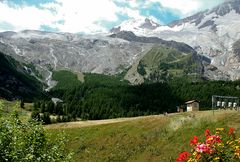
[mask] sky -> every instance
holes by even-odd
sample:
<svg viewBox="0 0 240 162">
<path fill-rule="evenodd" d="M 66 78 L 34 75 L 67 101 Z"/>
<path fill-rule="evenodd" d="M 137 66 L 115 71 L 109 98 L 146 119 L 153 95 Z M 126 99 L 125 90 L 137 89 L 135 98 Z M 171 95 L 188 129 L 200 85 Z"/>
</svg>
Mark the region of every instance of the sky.
<svg viewBox="0 0 240 162">
<path fill-rule="evenodd" d="M 106 32 L 113 27 L 119 25 L 124 21 L 135 19 L 142 19 L 149 18 L 163 25 L 170 23 L 171 21 L 180 19 L 186 17 L 203 10 L 211 8 L 223 2 L 225 0 L 0 0 L 0 31 L 11 31 L 32 30 L 36 30 L 60 32 L 81 33 L 88 34 Z"/>
</svg>

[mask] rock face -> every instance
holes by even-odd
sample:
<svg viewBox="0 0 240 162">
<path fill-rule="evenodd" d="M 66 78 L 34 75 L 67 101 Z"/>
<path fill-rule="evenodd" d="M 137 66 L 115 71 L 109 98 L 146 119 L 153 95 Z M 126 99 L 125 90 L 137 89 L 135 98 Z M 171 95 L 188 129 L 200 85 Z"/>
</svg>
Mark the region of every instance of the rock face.
<svg viewBox="0 0 240 162">
<path fill-rule="evenodd" d="M 110 35 L 99 35 L 81 36 L 77 34 L 63 33 L 54 33 L 28 30 L 20 32 L 6 32 L 0 33 L 0 50 L 6 54 L 10 55 L 19 60 L 34 64 L 44 77 L 50 88 L 55 84 L 51 81 L 52 70 L 61 69 L 71 69 L 72 71 L 111 74 L 116 74 L 135 66 L 134 72 L 139 69 L 139 63 L 144 56 L 156 45 L 165 46 L 159 50 L 166 47 L 181 52 L 182 54 L 191 53 L 200 58 L 200 63 L 203 67 L 203 76 L 209 79 L 226 80 L 235 80 L 240 78 L 240 57 L 239 53 L 240 27 L 240 0 L 229 0 L 211 10 L 200 12 L 194 15 L 178 21 L 173 22 L 166 26 L 162 26 L 155 22 L 149 19 L 131 20 L 123 23 L 119 26 L 112 29 Z M 133 75 L 128 74 L 128 80 L 132 80 Z"/>
<path fill-rule="evenodd" d="M 27 30 L 18 33 L 12 32 L 5 32 L 0 34 L 0 51 L 12 56 L 19 60 L 23 60 L 29 63 L 32 63 L 37 66 L 37 69 L 41 71 L 49 86 L 52 84 L 50 79 L 52 74 L 52 70 L 63 68 L 70 69 L 74 71 L 110 74 L 115 74 L 120 72 L 129 67 L 152 47 L 152 43 L 146 43 L 129 41 L 117 38 L 113 38 L 106 36 L 80 36 L 76 34 L 62 33 L 53 33 Z"/>
<path fill-rule="evenodd" d="M 224 76 L 229 76 L 233 80 L 240 79 L 240 69 L 238 65 L 239 61 L 235 55 L 236 51 L 233 46 L 240 38 L 240 0 L 229 0 L 211 10 L 202 11 L 194 15 L 171 23 L 166 26 L 159 26 L 151 30 L 142 30 L 138 28 L 133 27 L 128 29 L 138 35 L 145 36 L 153 36 L 161 38 L 169 41 L 173 40 L 179 42 L 183 42 L 189 45 L 193 48 L 200 54 L 209 57 L 213 66 L 217 67 Z M 119 29 L 124 29 L 121 25 Z"/>
<path fill-rule="evenodd" d="M 80 36 L 76 34 L 62 33 L 53 33 L 37 31 L 30 31 L 28 30 L 17 33 L 13 32 L 8 32 L 0 33 L 0 51 L 12 56 L 19 60 L 34 64 L 44 77 L 45 81 L 48 85 L 47 91 L 57 83 L 51 80 L 53 70 L 62 69 L 71 69 L 72 71 L 109 74 L 116 74 L 130 68 L 125 77 L 129 81 L 134 84 L 143 83 L 143 77 L 148 80 L 152 80 L 148 75 L 155 76 L 151 78 L 157 78 L 157 73 L 152 74 L 151 70 L 147 70 L 149 74 L 144 76 L 138 72 L 140 67 L 139 62 L 142 62 L 142 58 L 157 46 L 161 46 L 157 51 L 163 51 L 164 58 L 168 58 L 168 54 L 175 58 L 172 60 L 173 64 L 168 66 L 176 67 L 172 65 L 175 63 L 185 64 L 178 70 L 184 70 L 184 73 L 194 73 L 187 70 L 192 68 L 186 68 L 188 62 L 180 61 L 181 59 L 185 60 L 183 56 L 191 54 L 199 59 L 193 59 L 195 60 L 189 67 L 194 64 L 201 70 L 197 70 L 199 75 L 207 77 L 209 79 L 222 79 L 227 80 L 229 76 L 225 77 L 213 77 L 218 69 L 214 67 L 211 73 L 207 73 L 209 64 L 210 64 L 210 60 L 203 56 L 197 55 L 197 52 L 190 46 L 184 43 L 180 43 L 175 41 L 168 41 L 155 37 L 150 37 L 136 36 L 133 32 L 123 31 L 107 36 Z M 150 64 L 160 64 L 161 59 L 147 63 L 148 69 L 153 69 Z M 156 71 L 162 71 L 161 66 Z M 175 51 L 180 54 L 175 55 Z M 154 79 L 157 81 L 160 79 Z"/>
</svg>

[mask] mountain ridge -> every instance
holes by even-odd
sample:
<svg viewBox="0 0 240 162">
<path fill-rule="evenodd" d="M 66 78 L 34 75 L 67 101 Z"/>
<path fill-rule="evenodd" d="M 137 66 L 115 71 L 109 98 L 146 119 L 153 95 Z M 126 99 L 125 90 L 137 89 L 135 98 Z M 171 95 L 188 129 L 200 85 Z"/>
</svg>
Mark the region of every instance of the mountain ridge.
<svg viewBox="0 0 240 162">
<path fill-rule="evenodd" d="M 36 65 L 37 70 L 43 75 L 45 81 L 49 87 L 47 90 L 55 85 L 51 78 L 52 78 L 52 71 L 60 69 L 71 69 L 72 71 L 81 72 L 100 73 L 113 75 L 121 73 L 132 66 L 136 62 L 142 58 L 156 44 L 172 48 L 187 53 L 196 53 L 196 51 L 186 44 L 173 41 L 168 41 L 155 37 L 140 37 L 131 32 L 121 32 L 107 36 L 80 36 L 76 34 L 64 33 L 57 33 L 27 30 L 26 30 L 21 32 L 8 32 L 0 33 L 0 51 L 3 51 L 17 59 Z"/>
<path fill-rule="evenodd" d="M 137 28 L 132 27 L 132 32 L 139 36 L 157 37 L 169 41 L 173 41 L 182 42 L 189 45 L 196 50 L 198 54 L 203 55 L 211 59 L 211 65 L 218 68 L 222 73 L 223 75 L 228 76 L 230 80 L 236 80 L 240 79 L 240 68 L 238 65 L 239 62 L 237 58 L 232 45 L 240 39 L 240 29 L 237 27 L 240 25 L 240 21 L 238 21 L 240 18 L 240 0 L 230 0 L 232 1 L 227 1 L 213 8 L 208 10 L 202 11 L 191 16 L 184 18 L 180 20 L 174 21 L 165 26 L 160 26 L 153 30 L 139 30 Z"/>
</svg>

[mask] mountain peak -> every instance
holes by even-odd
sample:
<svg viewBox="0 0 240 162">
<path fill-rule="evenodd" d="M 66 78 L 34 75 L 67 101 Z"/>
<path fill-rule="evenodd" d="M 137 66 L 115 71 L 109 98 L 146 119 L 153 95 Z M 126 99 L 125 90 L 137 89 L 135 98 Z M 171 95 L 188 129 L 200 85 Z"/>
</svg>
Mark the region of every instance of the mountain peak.
<svg viewBox="0 0 240 162">
<path fill-rule="evenodd" d="M 222 16 L 226 15 L 227 14 L 233 10 L 237 11 L 235 12 L 239 14 L 240 14 L 240 0 L 225 0 L 225 2 L 219 5 L 211 10 L 210 9 L 210 13 L 214 13 L 214 11 L 217 15 Z"/>
<path fill-rule="evenodd" d="M 124 30 L 124 31 L 128 31 L 143 30 L 153 30 L 159 27 L 161 25 L 156 22 L 148 18 L 143 19 L 143 18 L 139 19 L 132 19 L 125 21 L 124 22 L 119 25 L 121 26 L 114 27 L 109 31 L 112 33 L 117 33 Z"/>
<path fill-rule="evenodd" d="M 140 25 L 140 28 L 153 30 L 160 26 L 159 24 L 150 19 L 146 18 L 144 23 Z"/>
</svg>

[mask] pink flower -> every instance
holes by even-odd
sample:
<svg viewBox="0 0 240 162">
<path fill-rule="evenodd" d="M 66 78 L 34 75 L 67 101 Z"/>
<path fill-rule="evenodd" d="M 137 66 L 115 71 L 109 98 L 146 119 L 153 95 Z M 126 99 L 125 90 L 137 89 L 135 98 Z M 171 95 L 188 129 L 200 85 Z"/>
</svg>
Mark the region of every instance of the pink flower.
<svg viewBox="0 0 240 162">
<path fill-rule="evenodd" d="M 205 144 L 204 143 L 202 144 L 198 144 L 196 147 L 196 151 L 200 153 L 202 153 L 202 152 L 210 154 L 211 152 L 210 148 Z"/>
</svg>

